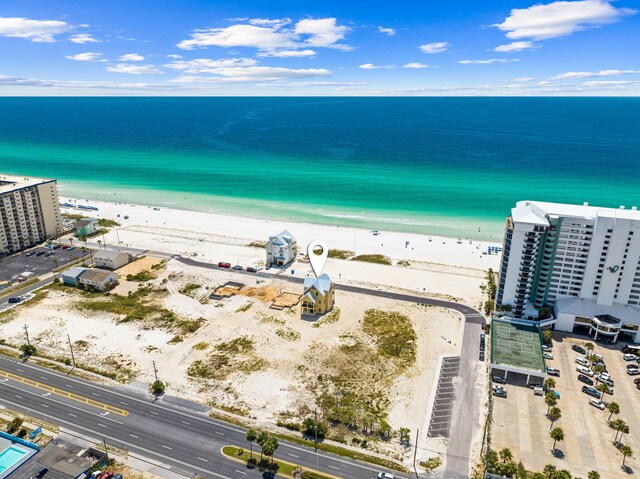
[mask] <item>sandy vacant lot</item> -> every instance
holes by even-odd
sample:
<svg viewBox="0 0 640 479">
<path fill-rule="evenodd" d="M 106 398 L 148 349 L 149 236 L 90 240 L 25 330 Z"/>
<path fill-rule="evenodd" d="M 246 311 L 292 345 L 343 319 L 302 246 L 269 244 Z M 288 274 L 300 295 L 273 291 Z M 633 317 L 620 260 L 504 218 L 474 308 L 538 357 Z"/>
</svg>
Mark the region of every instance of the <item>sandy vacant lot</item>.
<svg viewBox="0 0 640 479">
<path fill-rule="evenodd" d="M 295 286 L 280 281 L 250 278 L 245 290 L 254 292 L 214 301 L 208 298 L 209 293 L 227 281 L 239 279 L 225 271 L 208 271 L 170 260 L 163 269 L 150 270 L 156 278 L 144 284 L 122 281 L 123 297 L 83 294 L 75 289 L 58 286 L 0 317 L 0 334 L 10 345 L 23 343 L 24 324 L 28 324 L 33 343 L 51 356 L 68 357 L 67 333 L 71 335 L 78 361 L 109 372 L 116 372 L 120 380 L 150 383 L 153 378 L 152 361 L 156 362 L 160 378 L 168 383 L 168 393 L 204 403 L 253 418 L 260 424 L 301 421 L 316 406 L 325 419 L 337 418 L 344 423 L 356 423 L 358 429 L 381 428 L 384 420 L 395 431 L 402 427 L 427 431 L 427 412 L 439 355 L 457 354 L 461 322 L 459 316 L 447 310 L 421 307 L 368 296 L 338 293 L 334 311 L 319 320 L 302 319 L 298 308 L 274 311 L 264 299 L 276 292 L 293 291 Z M 380 311 L 381 326 L 390 316 L 398 327 L 377 330 L 375 321 L 364 323 L 367 310 Z M 379 447 L 397 457 L 400 450 L 396 440 Z M 349 430 L 344 428 L 339 433 L 349 440 Z M 398 349 L 397 335 L 405 334 Z M 118 301 L 118 311 L 113 309 L 113 299 Z"/>
</svg>

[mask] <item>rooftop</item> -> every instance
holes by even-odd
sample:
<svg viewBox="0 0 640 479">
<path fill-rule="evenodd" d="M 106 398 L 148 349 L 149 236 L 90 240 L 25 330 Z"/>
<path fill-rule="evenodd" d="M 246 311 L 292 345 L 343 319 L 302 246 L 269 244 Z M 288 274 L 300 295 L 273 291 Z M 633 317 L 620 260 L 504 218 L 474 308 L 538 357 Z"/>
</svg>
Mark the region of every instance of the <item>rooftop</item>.
<svg viewBox="0 0 640 479">
<path fill-rule="evenodd" d="M 83 218 L 78 220 L 77 220 L 75 224 L 75 228 L 78 228 L 90 225 L 91 224 L 98 221 L 96 218 Z"/>
<path fill-rule="evenodd" d="M 316 289 L 318 292 L 324 296 L 330 289 L 332 284 L 332 281 L 328 275 L 325 273 L 318 277 L 319 278 L 308 277 L 304 279 L 304 286 L 305 292 L 312 288 Z"/>
<path fill-rule="evenodd" d="M 128 255 L 128 253 L 116 251 L 106 250 L 102 250 L 102 249 L 95 253 L 94 258 L 96 258 L 106 260 L 113 260 L 119 257 L 119 255 Z"/>
<path fill-rule="evenodd" d="M 287 230 L 283 230 L 283 231 L 275 235 L 270 236 L 269 239 L 270 242 L 276 245 L 283 245 L 292 243 L 295 239 L 291 233 Z"/>
<path fill-rule="evenodd" d="M 634 205 L 629 210 L 623 206 L 619 208 L 613 208 L 590 206 L 586 202 L 582 205 L 543 202 L 525 200 L 516 203 L 516 207 L 512 209 L 512 216 L 514 221 L 522 223 L 541 225 L 547 226 L 549 223 L 546 216 L 557 216 L 579 218 L 593 220 L 600 217 L 635 220 L 640 220 L 640 213 Z"/>
<path fill-rule="evenodd" d="M 0 175 L 0 194 L 6 193 L 23 188 L 34 186 L 51 182 L 56 180 L 52 179 L 48 179 L 29 177 L 18 176 L 8 175 Z"/>
<path fill-rule="evenodd" d="M 97 282 L 104 282 L 112 275 L 116 273 L 112 273 L 114 272 L 98 269 L 87 269 L 82 275 L 82 280 Z"/>
<path fill-rule="evenodd" d="M 82 274 L 86 271 L 88 270 L 88 268 L 77 266 L 69 269 L 63 272 L 62 275 L 64 277 L 77 277 Z"/>
<path fill-rule="evenodd" d="M 500 365 L 522 370 L 524 372 L 534 372 L 545 373 L 546 369 L 541 347 L 541 335 L 539 329 L 535 326 L 513 321 L 508 319 L 494 318 L 491 324 L 491 364 L 499 367 Z"/>
<path fill-rule="evenodd" d="M 587 317 L 592 317 L 606 318 L 607 316 L 615 318 L 620 321 L 628 323 L 640 324 L 640 308 L 632 305 L 627 305 L 619 303 L 614 303 L 610 306 L 598 304 L 595 300 L 589 299 L 583 299 L 575 297 L 561 297 L 556 300 L 555 307 L 558 313 L 563 313 Z M 606 322 L 603 318 L 601 321 Z"/>
</svg>

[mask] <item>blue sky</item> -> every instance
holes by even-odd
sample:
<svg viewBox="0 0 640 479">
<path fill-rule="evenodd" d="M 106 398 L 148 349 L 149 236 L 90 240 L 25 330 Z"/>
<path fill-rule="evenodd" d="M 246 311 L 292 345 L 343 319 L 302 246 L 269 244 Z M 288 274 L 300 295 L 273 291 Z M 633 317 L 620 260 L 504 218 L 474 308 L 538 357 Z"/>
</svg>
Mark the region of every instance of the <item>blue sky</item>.
<svg viewBox="0 0 640 479">
<path fill-rule="evenodd" d="M 640 95 L 640 5 L 634 1 L 581 0 L 548 2 L 491 0 L 443 2 L 430 0 L 382 2 L 360 1 L 302 1 L 128 0 L 3 0 L 0 4 L 0 95 Z"/>
</svg>

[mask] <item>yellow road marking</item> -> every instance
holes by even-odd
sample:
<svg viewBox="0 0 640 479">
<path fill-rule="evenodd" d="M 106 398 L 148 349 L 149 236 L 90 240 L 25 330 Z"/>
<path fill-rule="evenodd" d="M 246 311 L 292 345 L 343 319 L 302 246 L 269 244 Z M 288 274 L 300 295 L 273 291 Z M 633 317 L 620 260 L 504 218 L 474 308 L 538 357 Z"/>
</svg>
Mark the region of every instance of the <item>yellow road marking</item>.
<svg viewBox="0 0 640 479">
<path fill-rule="evenodd" d="M 53 394 L 63 397 L 112 413 L 122 416 L 126 416 L 129 414 L 127 410 L 122 409 L 72 393 L 26 378 L 1 370 L 0 371 L 0 376 L 47 392 Z"/>
</svg>

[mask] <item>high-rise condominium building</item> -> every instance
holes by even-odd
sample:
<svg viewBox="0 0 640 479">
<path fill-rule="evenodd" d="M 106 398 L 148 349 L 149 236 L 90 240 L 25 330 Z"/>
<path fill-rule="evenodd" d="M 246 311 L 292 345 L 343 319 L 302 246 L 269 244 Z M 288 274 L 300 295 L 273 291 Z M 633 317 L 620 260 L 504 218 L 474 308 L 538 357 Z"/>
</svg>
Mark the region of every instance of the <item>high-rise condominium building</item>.
<svg viewBox="0 0 640 479">
<path fill-rule="evenodd" d="M 0 255 L 4 255 L 14 253 L 39 243 L 47 239 L 57 237 L 62 231 L 56 180 L 0 175 Z"/>
<path fill-rule="evenodd" d="M 574 205 L 527 201 L 517 203 L 506 223 L 503 251 L 496 302 L 497 306 L 509 305 L 513 307 L 512 316 L 524 319 L 537 319 L 540 309 L 544 307 L 552 308 L 555 328 L 564 331 L 588 332 L 595 338 L 617 341 L 621 334 L 636 342 L 640 342 L 640 212 L 635 207 L 605 208 L 582 205 Z"/>
</svg>

